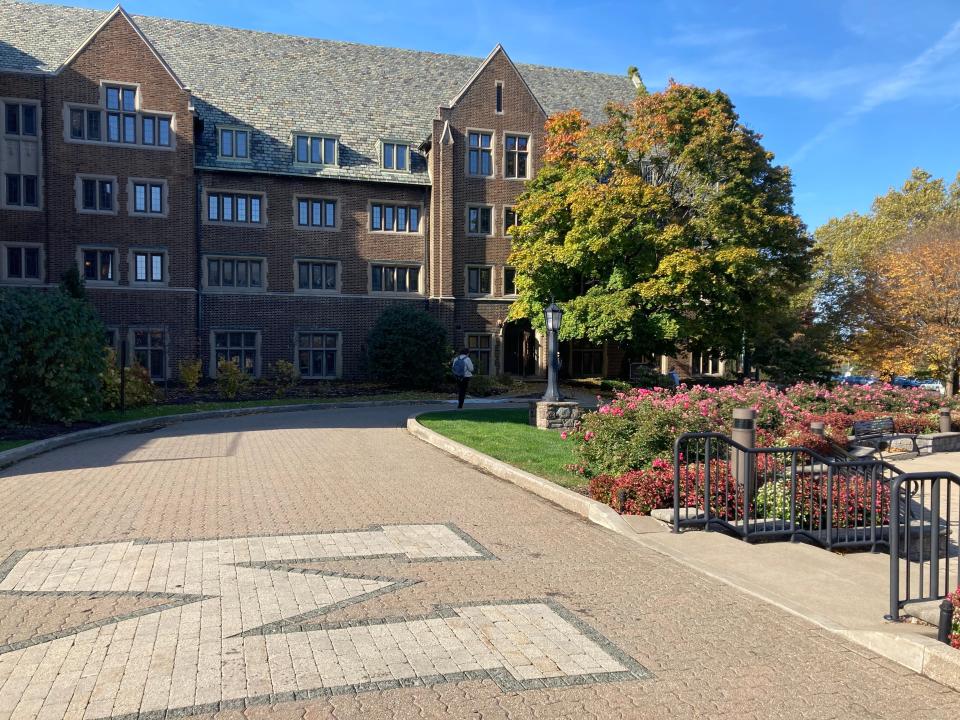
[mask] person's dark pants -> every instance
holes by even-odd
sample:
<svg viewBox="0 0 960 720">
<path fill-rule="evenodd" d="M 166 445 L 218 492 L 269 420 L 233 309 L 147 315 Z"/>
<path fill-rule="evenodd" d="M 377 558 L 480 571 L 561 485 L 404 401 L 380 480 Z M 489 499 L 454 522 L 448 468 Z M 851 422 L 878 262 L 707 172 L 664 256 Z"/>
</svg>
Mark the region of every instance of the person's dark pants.
<svg viewBox="0 0 960 720">
<path fill-rule="evenodd" d="M 458 409 L 463 407 L 464 402 L 469 382 L 469 377 L 461 377 L 457 378 L 458 400 Z"/>
</svg>

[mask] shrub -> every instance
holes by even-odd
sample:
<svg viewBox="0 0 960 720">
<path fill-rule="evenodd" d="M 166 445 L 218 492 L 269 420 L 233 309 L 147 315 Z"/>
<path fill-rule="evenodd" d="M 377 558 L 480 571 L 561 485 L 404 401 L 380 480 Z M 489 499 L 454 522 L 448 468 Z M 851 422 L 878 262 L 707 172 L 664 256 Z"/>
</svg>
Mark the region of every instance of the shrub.
<svg viewBox="0 0 960 720">
<path fill-rule="evenodd" d="M 590 479 L 588 490 L 590 497 L 597 501 L 605 504 L 612 505 L 611 491 L 617 478 L 610 475 L 598 475 Z"/>
<path fill-rule="evenodd" d="M 609 504 L 623 514 L 648 515 L 652 509 L 672 507 L 674 498 L 674 475 L 671 463 L 656 458 L 649 469 L 632 471 L 623 474 L 616 478 L 611 486 Z M 621 492 L 624 496 L 622 505 L 615 507 L 620 501 Z"/>
<path fill-rule="evenodd" d="M 156 403 L 158 396 L 157 389 L 150 378 L 149 373 L 140 363 L 135 363 L 124 370 L 125 378 L 124 394 L 125 398 L 125 407 L 140 407 Z M 107 347 L 105 351 L 106 366 L 101 376 L 104 408 L 115 409 L 120 407 L 120 370 L 114 349 Z"/>
<path fill-rule="evenodd" d="M 759 518 L 778 519 L 787 521 L 791 520 L 791 494 L 790 483 L 785 480 L 775 480 L 762 484 L 757 491 L 754 500 L 754 507 Z"/>
<path fill-rule="evenodd" d="M 44 291 L 21 289 L 2 289 L 0 293 L 0 394 L 0 412 L 21 421 L 46 420 L 69 422 L 101 406 L 101 376 L 105 363 L 103 348 L 104 328 L 91 305 L 83 299 L 74 297 L 60 290 Z"/>
<path fill-rule="evenodd" d="M 178 369 L 180 381 L 189 392 L 195 392 L 199 385 L 202 374 L 202 361 L 198 358 L 179 363 Z"/>
<path fill-rule="evenodd" d="M 512 384 L 503 384 L 498 377 L 494 377 L 487 375 L 475 375 L 470 378 L 469 388 L 468 390 L 471 395 L 478 397 L 484 397 L 501 394 L 508 391 Z"/>
<path fill-rule="evenodd" d="M 380 315 L 368 338 L 368 368 L 374 379 L 395 387 L 418 389 L 438 388 L 443 382 L 447 363 L 450 353 L 446 344 L 446 332 L 436 319 L 426 312 L 405 303 L 389 307 Z"/>
<path fill-rule="evenodd" d="M 277 361 L 272 365 L 271 380 L 274 391 L 275 397 L 279 398 L 283 397 L 299 383 L 300 379 L 300 375 L 299 370 L 290 362 L 282 359 Z"/>
<path fill-rule="evenodd" d="M 216 384 L 219 395 L 224 399 L 233 400 L 237 399 L 241 393 L 247 389 L 251 383 L 251 379 L 249 375 L 239 368 L 236 362 L 229 360 L 220 360 L 217 364 L 217 373 Z"/>
<path fill-rule="evenodd" d="M 947 596 L 953 604 L 952 628 L 951 626 L 950 642 L 953 648 L 960 649 L 960 586 L 957 590 Z"/>
</svg>

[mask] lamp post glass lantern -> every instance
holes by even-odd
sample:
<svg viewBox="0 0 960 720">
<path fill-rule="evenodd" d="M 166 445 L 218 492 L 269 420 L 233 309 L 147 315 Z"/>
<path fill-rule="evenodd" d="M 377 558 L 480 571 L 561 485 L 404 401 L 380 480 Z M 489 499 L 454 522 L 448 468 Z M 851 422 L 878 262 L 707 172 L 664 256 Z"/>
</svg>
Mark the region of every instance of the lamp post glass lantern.
<svg viewBox="0 0 960 720">
<path fill-rule="evenodd" d="M 557 378 L 559 367 L 559 359 L 557 343 L 557 338 L 563 315 L 563 311 L 554 301 L 544 309 L 545 326 L 547 330 L 548 352 L 547 381 L 546 391 L 543 397 L 543 401 L 558 402 L 561 398 L 557 383 Z"/>
</svg>

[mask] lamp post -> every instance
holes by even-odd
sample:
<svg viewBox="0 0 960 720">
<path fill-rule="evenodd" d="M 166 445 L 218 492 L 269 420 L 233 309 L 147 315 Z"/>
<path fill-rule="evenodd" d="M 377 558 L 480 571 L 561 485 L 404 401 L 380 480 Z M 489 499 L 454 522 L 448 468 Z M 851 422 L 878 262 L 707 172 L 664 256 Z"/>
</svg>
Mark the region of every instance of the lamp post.
<svg viewBox="0 0 960 720">
<path fill-rule="evenodd" d="M 563 311 L 554 301 L 544 309 L 544 314 L 547 333 L 548 352 L 547 383 L 546 392 L 541 400 L 549 402 L 559 402 L 561 398 L 557 383 L 557 377 L 559 368 L 557 339 L 563 316 Z"/>
</svg>

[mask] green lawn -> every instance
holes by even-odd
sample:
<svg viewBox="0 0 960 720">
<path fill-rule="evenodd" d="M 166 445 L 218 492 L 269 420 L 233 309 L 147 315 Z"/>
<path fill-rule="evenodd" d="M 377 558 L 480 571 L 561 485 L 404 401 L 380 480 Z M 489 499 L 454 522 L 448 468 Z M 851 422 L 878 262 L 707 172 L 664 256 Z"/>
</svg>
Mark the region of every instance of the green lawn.
<svg viewBox="0 0 960 720">
<path fill-rule="evenodd" d="M 32 440 L 0 440 L 0 452 L 13 449 L 30 443 Z"/>
<path fill-rule="evenodd" d="M 481 452 L 567 487 L 576 487 L 584 484 L 582 477 L 563 469 L 574 462 L 572 441 L 562 440 L 558 432 L 541 430 L 528 425 L 528 413 L 526 409 L 492 409 L 426 413 L 417 418 L 423 425 L 436 432 Z"/>
</svg>

